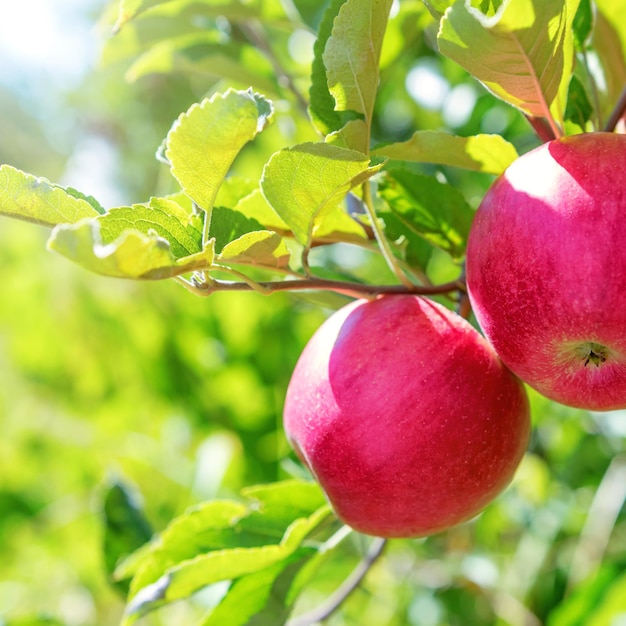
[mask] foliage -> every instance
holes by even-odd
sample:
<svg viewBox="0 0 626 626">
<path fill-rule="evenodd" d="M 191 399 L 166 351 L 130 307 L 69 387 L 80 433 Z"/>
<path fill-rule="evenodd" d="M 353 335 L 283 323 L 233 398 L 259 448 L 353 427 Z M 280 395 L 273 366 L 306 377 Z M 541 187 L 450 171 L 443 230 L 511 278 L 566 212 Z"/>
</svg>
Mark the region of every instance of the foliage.
<svg viewBox="0 0 626 626">
<path fill-rule="evenodd" d="M 286 382 L 300 350 L 323 316 L 350 295 L 392 292 L 431 293 L 450 306 L 463 303 L 462 264 L 472 213 L 491 181 L 522 152 L 550 137 L 619 127 L 624 113 L 621 92 L 626 74 L 624 2 L 578 0 L 504 0 L 500 2 L 385 0 L 268 0 L 118 0 L 108 7 L 102 65 L 69 100 L 116 129 L 126 203 L 105 208 L 95 197 L 5 164 L 0 167 L 0 214 L 40 226 L 3 220 L 0 330 L 5 436 L 1 444 L 0 535 L 7 583 L 0 583 L 0 609 L 8 625 L 49 624 L 293 624 L 338 586 L 373 541 L 343 529 L 285 443 L 279 419 Z M 421 541 L 395 541 L 328 623 L 391 624 L 612 624 L 623 614 L 624 470 L 622 413 L 598 415 L 561 407 L 532 393 L 536 436 L 512 487 L 473 522 Z M 41 271 L 44 232 L 48 249 L 78 264 L 49 254 Z M 289 299 L 276 291 L 306 292 Z"/>
</svg>

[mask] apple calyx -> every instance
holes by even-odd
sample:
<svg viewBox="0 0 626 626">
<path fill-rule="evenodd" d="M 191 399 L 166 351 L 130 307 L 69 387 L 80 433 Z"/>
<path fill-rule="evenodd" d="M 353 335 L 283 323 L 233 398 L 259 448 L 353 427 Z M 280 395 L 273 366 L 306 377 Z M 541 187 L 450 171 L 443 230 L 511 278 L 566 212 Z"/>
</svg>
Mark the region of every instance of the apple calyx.
<svg viewBox="0 0 626 626">
<path fill-rule="evenodd" d="M 595 342 L 587 342 L 580 345 L 576 348 L 577 353 L 584 362 L 585 367 L 591 364 L 599 368 L 601 364 L 607 362 L 608 351 L 607 347 Z"/>
</svg>

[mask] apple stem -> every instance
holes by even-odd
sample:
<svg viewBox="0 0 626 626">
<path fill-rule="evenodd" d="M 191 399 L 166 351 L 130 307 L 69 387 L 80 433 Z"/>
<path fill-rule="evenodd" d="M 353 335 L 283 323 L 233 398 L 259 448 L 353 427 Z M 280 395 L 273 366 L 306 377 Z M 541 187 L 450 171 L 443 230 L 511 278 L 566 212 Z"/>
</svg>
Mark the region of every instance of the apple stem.
<svg viewBox="0 0 626 626">
<path fill-rule="evenodd" d="M 545 118 L 526 115 L 526 118 L 532 127 L 538 138 L 544 143 L 554 140 L 556 136 L 553 128 Z"/>
<path fill-rule="evenodd" d="M 373 285 L 317 278 L 311 278 L 273 281 L 230 281 L 218 279 L 212 279 L 208 281 L 188 280 L 181 277 L 176 277 L 177 282 L 196 295 L 207 296 L 219 291 L 255 291 L 267 295 L 282 291 L 305 291 L 320 290 L 331 291 L 353 297 L 375 296 L 388 294 L 438 295 L 454 292 L 465 293 L 466 288 L 462 279 L 438 285 Z"/>
<path fill-rule="evenodd" d="M 302 615 L 287 622 L 287 626 L 311 626 L 325 620 L 330 617 L 359 585 L 376 561 L 381 555 L 388 540 L 381 538 L 375 538 L 364 557 L 346 579 L 326 601 L 318 607 Z"/>
<path fill-rule="evenodd" d="M 626 112 L 626 86 L 622 91 L 615 107 L 611 114 L 611 115 L 604 128 L 605 132 L 613 132 L 615 129 L 619 120 L 623 117 Z"/>
</svg>

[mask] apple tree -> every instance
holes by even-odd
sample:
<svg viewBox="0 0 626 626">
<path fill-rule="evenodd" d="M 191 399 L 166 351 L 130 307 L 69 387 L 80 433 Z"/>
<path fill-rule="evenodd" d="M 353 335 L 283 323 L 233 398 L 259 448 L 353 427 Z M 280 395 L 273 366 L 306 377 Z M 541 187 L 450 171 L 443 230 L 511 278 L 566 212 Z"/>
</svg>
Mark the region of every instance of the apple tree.
<svg viewBox="0 0 626 626">
<path fill-rule="evenodd" d="M 622 427 L 614 426 L 626 407 L 623 282 L 626 272 L 620 210 L 626 209 L 626 1 L 608 0 L 119 0 L 110 4 L 104 16 L 100 66 L 84 89 L 85 107 L 103 106 L 99 99 L 123 75 L 140 111 L 152 115 L 163 136 L 153 146 L 131 141 L 134 118 L 121 113 L 115 123 L 128 134 L 124 162 L 133 185 L 127 202 L 105 207 L 90 189 L 74 189 L 9 163 L 0 166 L 0 215 L 45 227 L 48 250 L 80 266 L 83 272 L 115 279 L 110 290 L 142 282 L 144 293 L 173 285 L 171 301 L 183 300 L 204 335 L 230 327 L 234 346 L 246 327 L 238 319 L 268 326 L 266 341 L 245 354 L 269 384 L 270 378 L 281 398 L 275 405 L 280 459 L 257 457 L 253 431 L 239 439 L 249 464 L 246 475 L 180 511 L 175 506 L 155 528 L 150 498 L 159 499 L 157 484 L 143 509 L 122 477 L 98 492 L 103 520 L 103 564 L 112 587 L 123 599 L 121 624 L 304 625 L 324 623 L 568 625 L 616 623 L 625 612 Z M 173 389 L 184 358 L 163 371 L 159 384 Z M 148 345 L 152 328 L 168 323 L 148 316 L 135 329 Z M 244 385 L 238 396 L 242 415 L 254 415 L 255 400 Z M 182 382 L 178 394 L 202 396 L 201 383 Z M 303 331 L 294 321 L 306 309 L 315 319 Z M 360 604 L 355 590 L 377 575 Z M 138 151 L 156 156 L 150 166 L 134 158 Z M 213 328 L 203 332 L 200 321 L 211 310 Z M 271 379 L 276 367 L 295 375 Z M 219 440 L 207 464 L 220 459 Z"/>
</svg>

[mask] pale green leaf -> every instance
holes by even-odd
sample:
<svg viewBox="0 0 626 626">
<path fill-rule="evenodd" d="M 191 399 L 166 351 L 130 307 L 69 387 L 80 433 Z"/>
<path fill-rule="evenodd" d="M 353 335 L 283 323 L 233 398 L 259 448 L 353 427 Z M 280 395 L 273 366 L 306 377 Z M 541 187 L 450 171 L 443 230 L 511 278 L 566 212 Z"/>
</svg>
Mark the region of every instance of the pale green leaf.
<svg viewBox="0 0 626 626">
<path fill-rule="evenodd" d="M 347 0 L 341 7 L 334 21 L 331 35 L 326 44 L 323 55 L 323 60 L 326 70 L 329 89 L 336 103 L 335 108 L 340 111 L 353 111 L 364 116 L 368 128 L 370 127 L 379 83 L 379 59 L 392 0 Z M 366 134 L 363 145 L 356 147 L 365 153 L 369 148 Z"/>
<path fill-rule="evenodd" d="M 290 232 L 288 224 L 283 220 L 280 217 L 268 203 L 259 188 L 253 190 L 250 194 L 242 198 L 235 206 L 235 210 L 247 217 L 256 221 L 263 225 L 266 229 L 281 232 Z"/>
<path fill-rule="evenodd" d="M 49 249 L 57 251 L 91 271 L 115 277 L 158 279 L 171 277 L 211 263 L 212 251 L 202 251 L 202 234 L 194 224 L 194 217 L 173 200 L 165 198 L 152 198 L 149 206 L 141 205 L 114 208 L 104 215 L 82 221 L 74 225 L 60 225 L 54 230 L 48 243 Z"/>
<path fill-rule="evenodd" d="M 468 137 L 459 137 L 440 131 L 425 130 L 415 132 L 409 140 L 377 147 L 372 151 L 372 155 L 383 156 L 397 160 L 411 161 L 438 164 L 458 167 L 493 174 L 499 174 L 518 157 L 515 147 L 499 135 L 480 134 Z"/>
<path fill-rule="evenodd" d="M 255 48 L 250 45 L 214 41 L 215 37 L 212 32 L 199 32 L 171 38 L 155 44 L 137 58 L 125 74 L 126 79 L 133 82 L 149 74 L 169 74 L 177 72 L 192 74 L 203 74 L 226 79 L 246 87 L 251 86 L 265 93 L 276 93 L 277 86 L 273 76 L 273 68 L 267 59 Z"/>
<path fill-rule="evenodd" d="M 361 243 L 368 238 L 362 225 L 348 214 L 342 204 L 324 215 L 320 220 L 316 222 L 312 235 L 314 240 L 319 241 L 328 241 L 332 242 L 336 241 Z"/>
<path fill-rule="evenodd" d="M 361 153 L 323 143 L 306 143 L 275 153 L 265 166 L 261 186 L 265 197 L 276 212 L 290 227 L 298 240 L 305 245 L 310 241 L 316 224 L 327 214 L 332 211 L 351 189 L 365 181 L 377 171 L 380 167 L 369 167 L 369 158 Z"/>
<path fill-rule="evenodd" d="M 406 169 L 397 168 L 388 171 L 379 186 L 379 192 L 397 219 L 409 230 L 449 253 L 457 259 L 463 257 L 469 229 L 473 218 L 473 212 L 461 194 L 449 184 L 440 182 L 436 178 L 416 174 Z"/>
<path fill-rule="evenodd" d="M 542 117 L 562 123 L 574 56 L 574 39 L 572 26 L 579 0 L 504 0 L 494 15 L 486 15 L 472 6 L 468 0 L 458 0 L 446 12 L 441 22 L 438 41 L 441 52 L 464 67 L 496 95 L 529 115 Z"/>
<path fill-rule="evenodd" d="M 338 130 L 333 132 L 326 137 L 326 142 L 336 146 L 359 151 L 366 150 L 369 148 L 369 133 L 367 125 L 365 121 L 361 119 L 354 119 L 346 122 L 344 126 Z"/>
<path fill-rule="evenodd" d="M 105 243 L 101 231 L 102 222 L 96 219 L 89 219 L 70 225 L 59 225 L 54 228 L 48 242 L 48 249 L 55 251 L 93 272 L 111 277 L 141 279 L 161 279 L 168 278 L 191 271 L 208 267 L 212 261 L 212 253 L 211 249 L 178 259 L 172 253 L 170 242 L 152 231 L 147 234 L 133 229 L 126 230 L 110 243 Z"/>
<path fill-rule="evenodd" d="M 85 218 L 98 216 L 99 212 L 84 196 L 73 190 L 67 191 L 43 178 L 38 178 L 7 165 L 1 165 L 0 170 L 0 215 L 4 215 L 14 218 L 47 226 L 54 226 L 58 224 L 73 224 Z"/>
<path fill-rule="evenodd" d="M 171 1 L 172 0 L 120 0 L 119 2 L 118 17 L 115 25 L 115 29 L 118 30 L 128 22 L 140 13 L 152 7 Z"/>
<path fill-rule="evenodd" d="M 286 267 L 290 259 L 290 252 L 281 237 L 274 232 L 264 230 L 247 233 L 225 245 L 218 258 L 218 262 L 230 264 L 244 264 L 275 268 Z"/>
<path fill-rule="evenodd" d="M 243 147 L 265 128 L 272 114 L 271 102 L 249 91 L 228 90 L 225 94 L 217 94 L 199 104 L 195 104 L 175 122 L 167 137 L 166 157 L 171 164 L 171 171 L 187 194 L 202 208 L 210 212 L 213 207 L 216 195 L 235 158 Z"/>
</svg>

